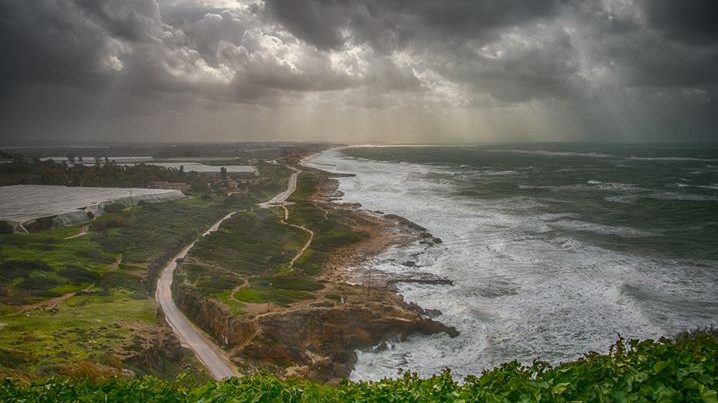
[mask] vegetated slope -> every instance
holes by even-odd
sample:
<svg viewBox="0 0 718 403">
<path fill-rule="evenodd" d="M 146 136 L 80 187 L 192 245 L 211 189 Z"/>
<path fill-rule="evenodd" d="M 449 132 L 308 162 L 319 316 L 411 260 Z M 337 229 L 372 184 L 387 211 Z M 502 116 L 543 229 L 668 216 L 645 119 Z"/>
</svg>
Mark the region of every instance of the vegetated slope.
<svg viewBox="0 0 718 403">
<path fill-rule="evenodd" d="M 19 376 L 29 378 L 76 371 L 78 364 L 103 370 L 118 371 L 123 368 L 142 374 L 150 373 L 158 376 L 172 377 L 189 367 L 202 368 L 194 365 L 194 356 L 182 349 L 157 312 L 152 292 L 159 269 L 180 248 L 193 240 L 227 212 L 254 205 L 264 193 L 282 186 L 289 174 L 285 167 L 263 164 L 261 179 L 244 195 L 205 195 L 175 202 L 128 207 L 111 205 L 107 214 L 100 217 L 87 227 L 66 227 L 29 234 L 0 234 L 0 376 Z"/>
<path fill-rule="evenodd" d="M 302 225 L 311 224 L 311 228 L 318 228 L 317 238 L 297 260 L 294 267 L 287 267 L 292 258 L 308 239 L 308 234 L 301 229 L 283 223 L 283 212 L 280 208 L 268 209 L 257 209 L 239 212 L 225 222 L 219 230 L 198 241 L 177 274 L 178 283 L 204 296 L 216 299 L 237 315 L 243 315 L 248 304 L 271 304 L 286 306 L 299 300 L 312 298 L 312 292 L 323 287 L 313 278 L 320 270 L 326 256 L 318 257 L 315 245 L 323 245 L 325 237 L 343 238 L 332 246 L 323 246 L 322 254 L 327 254 L 329 250 L 362 239 L 361 235 L 351 231 L 350 227 L 339 222 L 340 214 L 334 213 L 331 220 L 324 218 L 320 210 L 309 206 L 305 199 L 313 192 L 317 182 L 312 175 L 305 173 L 300 176 L 297 193 L 301 196 L 291 198 L 298 204 L 289 207 L 290 222 Z M 326 230 L 331 228 L 336 231 L 331 233 Z"/>
<path fill-rule="evenodd" d="M 182 378 L 174 382 L 161 381 L 155 378 L 129 379 L 120 377 L 99 379 L 68 379 L 52 378 L 25 385 L 9 378 L 0 383 L 0 400 L 8 402 L 121 401 L 166 402 L 223 402 L 227 401 L 248 402 L 282 401 L 291 402 L 445 402 L 595 402 L 716 402 L 718 383 L 718 334 L 714 331 L 696 331 L 673 339 L 617 341 L 607 355 L 589 354 L 578 360 L 553 367 L 540 361 L 526 367 L 512 361 L 479 376 L 470 376 L 460 383 L 455 381 L 447 371 L 424 380 L 409 372 L 396 379 L 388 379 L 373 383 L 345 382 L 338 386 L 323 385 L 300 379 L 282 381 L 273 376 L 261 375 L 191 386 Z"/>
<path fill-rule="evenodd" d="M 443 332 L 455 335 L 455 330 L 422 316 L 391 290 L 379 287 L 372 290 L 347 282 L 339 273 L 344 266 L 340 264 L 328 267 L 331 258 L 339 254 L 353 256 L 352 252 L 341 249 L 358 246 L 372 237 L 362 229 L 374 225 L 374 233 L 383 233 L 379 217 L 370 219 L 360 212 L 327 203 L 314 198 L 330 180 L 325 172 L 305 171 L 300 174 L 295 194 L 291 197 L 289 205 L 240 211 L 223 223 L 217 231 L 198 241 L 176 272 L 173 294 L 177 304 L 187 316 L 230 352 L 232 358 L 246 374 L 259 369 L 265 369 L 284 376 L 306 376 L 320 380 L 340 379 L 347 376 L 356 358 L 355 348 L 370 346 L 392 338 L 402 338 L 417 332 L 428 334 Z"/>
<path fill-rule="evenodd" d="M 192 361 L 192 356 L 185 353 L 156 313 L 155 305 L 146 283 L 149 270 L 173 251 L 183 245 L 196 233 L 200 233 L 223 209 L 221 201 L 205 201 L 190 199 L 177 202 L 132 207 L 107 214 L 96 221 L 86 229 L 67 227 L 30 234 L 0 234 L 0 327 L 0 374 L 19 374 L 30 377 L 72 371 L 78 362 L 87 362 L 107 370 L 129 368 L 140 374 L 149 373 L 171 377 Z"/>
</svg>

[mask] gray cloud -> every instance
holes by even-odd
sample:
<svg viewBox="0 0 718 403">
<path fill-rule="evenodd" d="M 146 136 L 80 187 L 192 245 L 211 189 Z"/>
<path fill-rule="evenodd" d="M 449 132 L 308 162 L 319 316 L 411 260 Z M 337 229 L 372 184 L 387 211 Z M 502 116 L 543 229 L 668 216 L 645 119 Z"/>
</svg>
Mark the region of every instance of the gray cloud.
<svg viewBox="0 0 718 403">
<path fill-rule="evenodd" d="M 715 45 L 718 41 L 718 24 L 715 23 L 718 16 L 718 3 L 710 0 L 684 0 L 680 1 L 662 0 L 644 0 L 643 4 L 648 20 L 652 27 L 664 33 L 671 38 L 685 43 L 699 45 Z"/>
<path fill-rule="evenodd" d="M 559 10 L 558 0 L 539 0 L 528 2 L 517 0 L 492 0 L 482 1 L 462 0 L 452 1 L 430 0 L 399 0 L 387 1 L 365 0 L 313 0 L 300 2 L 268 0 L 267 6 L 271 14 L 288 27 L 292 33 L 321 48 L 340 48 L 348 42 L 369 42 L 373 47 L 387 50 L 409 45 L 414 41 L 429 39 L 442 41 L 445 45 L 469 37 L 483 37 L 495 35 L 497 29 L 552 15 Z"/>
<path fill-rule="evenodd" d="M 127 139 L 145 138 L 150 131 L 159 138 L 194 139 L 190 124 L 167 124 L 167 116 L 200 122 L 220 140 L 262 136 L 308 138 L 327 136 L 326 130 L 345 130 L 345 139 L 367 138 L 402 127 L 404 137 L 438 141 L 515 139 L 519 120 L 540 138 L 671 139 L 710 139 L 715 137 L 718 81 L 718 7 L 708 0 L 603 0 L 599 2 L 575 0 L 455 0 L 309 0 L 303 1 L 251 0 L 7 0 L 0 5 L 0 118 L 5 124 L 3 138 L 102 136 L 115 140 L 120 127 L 126 130 Z M 435 127 L 424 123 L 428 113 L 456 117 L 455 121 L 437 118 Z M 262 132 L 267 117 L 287 125 Z M 337 115 L 365 121 L 342 126 Z M 396 122 L 382 115 L 391 111 Z"/>
</svg>

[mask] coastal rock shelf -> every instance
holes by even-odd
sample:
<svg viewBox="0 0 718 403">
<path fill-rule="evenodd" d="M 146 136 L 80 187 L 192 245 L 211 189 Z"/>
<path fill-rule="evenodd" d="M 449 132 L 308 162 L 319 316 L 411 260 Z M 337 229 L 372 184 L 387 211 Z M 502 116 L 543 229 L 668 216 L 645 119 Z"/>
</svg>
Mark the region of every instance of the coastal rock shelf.
<svg viewBox="0 0 718 403">
<path fill-rule="evenodd" d="M 88 222 L 103 213 L 103 206 L 112 203 L 117 203 L 127 205 L 134 205 L 140 203 L 157 203 L 180 199 L 186 196 L 179 190 L 131 188 L 74 187 L 41 185 L 15 185 L 0 188 L 0 220 L 10 224 L 16 232 L 30 232 L 37 229 L 79 224 Z"/>
</svg>

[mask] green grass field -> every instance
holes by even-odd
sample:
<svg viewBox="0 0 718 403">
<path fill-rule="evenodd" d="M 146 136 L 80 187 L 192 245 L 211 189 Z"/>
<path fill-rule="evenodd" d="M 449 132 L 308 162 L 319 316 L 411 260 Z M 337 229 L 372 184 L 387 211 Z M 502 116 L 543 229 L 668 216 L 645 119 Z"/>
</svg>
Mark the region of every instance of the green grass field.
<svg viewBox="0 0 718 403">
<path fill-rule="evenodd" d="M 257 209 L 238 213 L 224 223 L 219 230 L 200 240 L 190 252 L 187 263 L 183 264 L 176 274 L 176 279 L 195 288 L 200 294 L 215 297 L 230 307 L 237 304 L 235 300 L 252 303 L 274 302 L 280 304 L 288 304 L 298 299 L 311 298 L 310 291 L 320 287 L 303 273 L 289 271 L 287 267 L 289 261 L 307 240 L 307 234 L 299 229 L 282 224 L 277 212 L 267 209 Z M 248 285 L 231 296 L 229 291 L 245 283 L 246 278 Z"/>
<path fill-rule="evenodd" d="M 79 226 L 52 229 L 31 234 L 0 234 L 0 370 L 21 370 L 31 374 L 47 374 L 61 371 L 64 366 L 84 360 L 105 364 L 112 363 L 122 350 L 132 347 L 128 344 L 140 333 L 150 334 L 162 324 L 157 317 L 155 301 L 144 283 L 149 265 L 194 239 L 215 221 L 239 205 L 252 206 L 266 193 L 286 185 L 287 168 L 267 164 L 261 168 L 263 176 L 253 193 L 230 197 L 193 197 L 174 202 L 115 208 L 92 223 L 87 234 L 68 239 L 82 230 Z"/>
<path fill-rule="evenodd" d="M 195 239 L 213 223 L 231 211 L 250 208 L 286 188 L 290 170 L 281 165 L 259 164 L 260 178 L 245 195 L 191 197 L 173 202 L 125 207 L 112 205 L 107 214 L 99 217 L 89 225 L 87 234 L 70 238 L 81 233 L 81 226 L 58 228 L 30 234 L 0 234 L 0 374 L 22 373 L 29 377 L 60 373 L 82 361 L 109 366 L 119 366 L 118 357 L 137 348 L 133 344 L 166 328 L 158 317 L 151 284 L 161 264 L 175 251 Z M 243 239 L 228 239 L 223 243 L 221 238 L 215 240 L 219 248 L 212 248 L 209 242 L 201 252 L 234 268 L 229 260 L 237 260 L 236 243 L 243 244 Z M 131 367 L 137 372 L 173 377 L 187 365 L 197 367 L 191 355 L 174 361 L 161 357 L 163 369 Z M 265 211 L 258 217 L 240 216 L 260 227 L 276 218 L 272 212 Z M 302 240 L 290 234 L 281 242 L 288 242 L 282 253 L 289 255 Z M 252 258 L 257 275 L 273 274 L 259 269 L 265 257 L 258 254 Z M 247 245 L 242 252 L 258 247 L 256 243 Z M 284 261 L 284 254 L 276 257 L 277 265 Z M 246 221 L 238 221 L 236 225 L 247 225 Z M 206 286 L 211 287 L 212 279 L 207 279 Z M 277 299 L 287 299 L 279 292 Z M 261 242 L 271 242 L 266 236 Z"/>
<path fill-rule="evenodd" d="M 149 337 L 163 327 L 156 315 L 155 301 L 143 284 L 148 261 L 167 248 L 184 241 L 182 232 L 203 230 L 205 220 L 184 220 L 190 200 L 151 207 L 162 212 L 162 218 L 183 221 L 183 228 L 174 230 L 160 242 L 148 243 L 154 225 L 160 225 L 146 206 L 132 208 L 125 212 L 112 214 L 127 222 L 126 226 L 96 231 L 91 227 L 88 234 L 70 239 L 64 238 L 80 233 L 80 227 L 67 227 L 30 234 L 0 235 L 0 275 L 3 286 L 0 309 L 0 373 L 19 371 L 29 377 L 60 373 L 80 362 L 87 361 L 111 367 L 122 366 L 117 359 L 133 349 L 136 338 Z M 139 373 L 152 373 L 171 377 L 183 370 L 183 366 L 192 361 L 193 357 L 187 357 L 181 362 L 165 362 L 163 374 L 146 368 L 133 368 Z M 196 205 L 198 211 L 209 209 Z"/>
<path fill-rule="evenodd" d="M 288 206 L 290 213 L 289 223 L 305 227 L 314 231 L 315 237 L 309 248 L 297 259 L 293 268 L 289 269 L 289 262 L 309 239 L 308 232 L 282 223 L 283 213 L 281 208 L 255 209 L 238 213 L 224 223 L 218 231 L 200 240 L 191 251 L 188 259 L 177 273 L 175 278 L 197 290 L 200 295 L 211 296 L 239 315 L 244 314 L 243 303 L 272 303 L 285 306 L 297 301 L 314 298 L 313 292 L 323 287 L 315 278 L 321 271 L 331 252 L 365 238 L 364 234 L 354 232 L 347 223 L 347 216 L 333 211 L 326 212 L 308 200 L 315 191 L 320 181 L 319 173 L 303 172 L 299 177 L 297 189 L 290 199 L 293 204 Z"/>
</svg>

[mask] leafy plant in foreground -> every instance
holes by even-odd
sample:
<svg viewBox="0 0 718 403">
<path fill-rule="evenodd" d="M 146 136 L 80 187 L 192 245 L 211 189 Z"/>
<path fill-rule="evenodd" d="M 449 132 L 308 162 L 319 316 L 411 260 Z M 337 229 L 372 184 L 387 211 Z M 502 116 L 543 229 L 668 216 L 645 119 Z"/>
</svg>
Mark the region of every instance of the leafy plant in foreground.
<svg viewBox="0 0 718 403">
<path fill-rule="evenodd" d="M 412 402 L 691 402 L 718 403 L 716 392 L 718 385 L 718 332 L 710 329 L 683 334 L 673 339 L 616 341 L 607 355 L 591 353 L 578 360 L 554 366 L 538 360 L 528 367 L 512 361 L 477 376 L 470 376 L 458 383 L 447 370 L 429 378 L 420 378 L 416 373 L 406 372 L 396 379 L 386 379 L 376 382 L 344 382 L 338 386 L 325 385 L 302 379 L 281 380 L 273 376 L 261 374 L 218 382 L 209 382 L 200 386 L 188 384 L 181 377 L 173 383 L 150 377 L 131 379 L 119 377 L 77 380 L 53 378 L 27 383 L 6 379 L 0 382 L 0 401 L 15 402 L 61 402 L 66 401 L 89 402 L 103 401 L 116 402 Z"/>
</svg>

